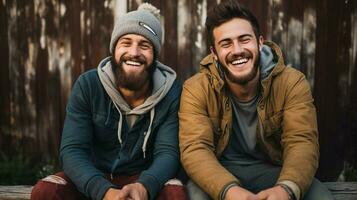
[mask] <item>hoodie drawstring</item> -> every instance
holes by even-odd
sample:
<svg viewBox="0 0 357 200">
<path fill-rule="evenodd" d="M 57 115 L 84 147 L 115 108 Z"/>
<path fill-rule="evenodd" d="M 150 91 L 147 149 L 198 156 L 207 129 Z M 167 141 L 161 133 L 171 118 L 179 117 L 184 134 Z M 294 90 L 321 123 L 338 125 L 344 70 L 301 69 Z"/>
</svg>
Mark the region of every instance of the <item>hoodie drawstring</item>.
<svg viewBox="0 0 357 200">
<path fill-rule="evenodd" d="M 146 148 L 149 137 L 151 133 L 151 130 L 154 119 L 155 113 L 155 108 L 152 108 L 150 111 L 150 123 L 147 131 L 145 132 L 144 133 L 144 137 L 145 135 L 143 145 L 142 147 L 143 155 L 144 159 L 146 156 Z"/>
<path fill-rule="evenodd" d="M 115 102 L 114 104 L 119 114 L 118 130 L 117 132 L 119 143 L 122 144 L 121 134 L 122 130 L 123 117 L 122 113 L 116 104 Z"/>
<path fill-rule="evenodd" d="M 146 158 L 146 148 L 148 140 L 151 134 L 151 131 L 155 115 L 155 108 L 152 108 L 150 111 L 150 121 L 149 126 L 146 132 L 144 132 L 144 139 L 142 147 L 143 155 L 144 158 Z M 118 139 L 120 144 L 122 144 L 121 133 L 122 131 L 123 115 L 119 108 L 118 107 L 115 103 L 113 103 L 118 111 L 119 113 L 118 131 L 117 133 L 118 135 Z"/>
<path fill-rule="evenodd" d="M 105 122 L 106 125 L 108 125 L 109 121 L 110 120 L 112 116 L 111 117 L 112 113 L 112 110 L 111 112 L 112 109 L 111 110 L 112 106 L 113 102 L 111 101 L 110 100 L 108 107 L 108 113 L 107 118 Z"/>
</svg>

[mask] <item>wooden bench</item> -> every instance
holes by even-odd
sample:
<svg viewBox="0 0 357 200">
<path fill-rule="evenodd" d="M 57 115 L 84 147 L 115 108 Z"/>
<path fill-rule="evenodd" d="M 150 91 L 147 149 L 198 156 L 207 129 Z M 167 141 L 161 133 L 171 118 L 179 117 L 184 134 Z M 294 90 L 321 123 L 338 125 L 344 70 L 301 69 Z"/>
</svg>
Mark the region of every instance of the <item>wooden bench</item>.
<svg viewBox="0 0 357 200">
<path fill-rule="evenodd" d="M 357 200 L 357 182 L 326 182 L 324 183 L 332 193 L 333 195 L 336 200 Z"/>
<path fill-rule="evenodd" d="M 332 193 L 336 200 L 357 200 L 357 182 L 327 182 L 325 183 L 324 183 L 329 189 Z M 30 199 L 30 195 L 32 188 L 32 186 L 23 186 L 19 185 L 21 186 L 0 186 L 0 200 L 26 200 Z"/>
<path fill-rule="evenodd" d="M 32 191 L 32 186 L 17 185 L 15 186 L 0 186 L 0 200 L 26 200 L 30 199 L 31 189 Z"/>
</svg>

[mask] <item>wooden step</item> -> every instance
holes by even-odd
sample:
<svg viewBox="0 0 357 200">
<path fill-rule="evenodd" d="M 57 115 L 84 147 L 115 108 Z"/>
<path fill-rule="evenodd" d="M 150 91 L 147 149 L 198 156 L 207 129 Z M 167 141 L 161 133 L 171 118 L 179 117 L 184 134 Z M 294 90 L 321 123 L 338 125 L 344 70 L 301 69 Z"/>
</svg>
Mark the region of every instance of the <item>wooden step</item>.
<svg viewBox="0 0 357 200">
<path fill-rule="evenodd" d="M 357 200 L 357 182 L 327 182 L 325 183 L 324 183 L 329 189 L 332 193 L 336 200 Z M 32 186 L 22 185 L 17 185 L 15 186 L 0 186 L 0 200 L 28 200 L 30 199 L 30 195 L 32 188 Z"/>
<path fill-rule="evenodd" d="M 0 186 L 0 200 L 29 200 L 32 188 L 32 186 L 24 185 L 17 185 L 15 186 Z"/>
<path fill-rule="evenodd" d="M 357 200 L 357 182 L 326 182 L 324 183 L 332 193 L 333 195 L 336 200 Z"/>
</svg>

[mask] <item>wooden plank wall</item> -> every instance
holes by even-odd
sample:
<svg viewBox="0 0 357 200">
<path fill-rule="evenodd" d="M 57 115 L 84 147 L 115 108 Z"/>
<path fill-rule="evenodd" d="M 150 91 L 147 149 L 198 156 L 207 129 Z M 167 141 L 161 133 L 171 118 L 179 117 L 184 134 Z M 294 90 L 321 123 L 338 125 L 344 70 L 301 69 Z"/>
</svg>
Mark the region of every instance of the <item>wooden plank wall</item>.
<svg viewBox="0 0 357 200">
<path fill-rule="evenodd" d="M 100 4 L 96 1 L 77 1 L 65 0 L 61 1 L 41 0 L 32 1 L 14 0 L 4 0 L 0 2 L 1 38 L 0 50 L 1 56 L 1 69 L 0 77 L 1 81 L 0 102 L 1 112 L 0 139 L 1 151 L 8 153 L 18 150 L 24 154 L 33 155 L 39 155 L 42 159 L 49 160 L 58 154 L 59 140 L 65 113 L 65 107 L 72 84 L 79 74 L 95 66 L 102 56 L 106 55 L 108 51 L 108 46 L 102 44 L 107 44 L 110 39 L 111 29 L 113 21 L 113 2 L 106 1 Z"/>
<path fill-rule="evenodd" d="M 108 55 L 108 49 L 113 22 L 120 19 L 120 14 L 134 9 L 143 2 L 149 2 L 160 8 L 163 15 L 162 23 L 165 27 L 165 41 L 160 59 L 166 64 L 172 67 L 178 74 L 178 78 L 183 81 L 198 71 L 198 63 L 207 52 L 207 48 L 204 24 L 208 9 L 216 5 L 221 0 L 153 0 L 149 1 L 139 0 L 107 0 L 103 1 L 87 0 L 80 1 L 62 0 L 37 0 L 33 1 L 15 0 L 0 0 L 0 110 L 0 151 L 10 155 L 17 152 L 44 160 L 56 159 L 61 131 L 65 113 L 65 106 L 73 83 L 81 73 L 96 66 L 100 60 Z M 252 10 L 258 17 L 264 37 L 279 43 L 286 58 L 286 63 L 304 72 L 311 85 L 317 108 L 321 148 L 321 162 L 318 176 L 325 180 L 335 180 L 345 165 L 345 161 L 356 162 L 357 148 L 355 144 L 357 128 L 357 73 L 356 69 L 357 39 L 357 0 L 241 0 L 240 2 Z"/>
<path fill-rule="evenodd" d="M 357 44 L 357 1 L 331 1 L 326 0 L 318 2 L 316 6 L 317 14 L 316 44 L 315 69 L 315 83 L 314 94 L 318 111 L 318 117 L 319 129 L 321 133 L 320 141 L 322 146 L 321 151 L 321 166 L 326 168 L 331 165 L 333 170 L 320 170 L 320 176 L 328 178 L 334 177 L 343 166 L 342 163 L 339 167 L 336 163 L 341 163 L 346 158 L 357 165 L 357 152 L 356 143 L 357 139 L 356 124 L 357 120 L 356 107 L 357 103 L 356 99 L 357 75 L 356 66 Z"/>
</svg>

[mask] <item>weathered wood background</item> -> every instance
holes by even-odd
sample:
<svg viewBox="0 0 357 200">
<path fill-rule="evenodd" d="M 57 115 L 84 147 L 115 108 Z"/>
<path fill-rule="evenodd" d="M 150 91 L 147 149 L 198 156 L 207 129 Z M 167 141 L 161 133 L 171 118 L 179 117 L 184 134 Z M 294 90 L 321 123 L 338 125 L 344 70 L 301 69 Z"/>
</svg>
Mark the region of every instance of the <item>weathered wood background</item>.
<svg viewBox="0 0 357 200">
<path fill-rule="evenodd" d="M 91 0 L 0 0 L 0 149 L 0 153 L 11 155 L 19 152 L 27 156 L 47 161 L 56 158 L 65 114 L 65 106 L 73 83 L 82 72 L 95 67 L 101 59 L 108 55 L 110 37 L 114 19 L 120 20 L 120 14 L 136 8 L 144 0 L 105 0 L 101 1 Z M 279 44 L 285 53 L 287 63 L 299 69 L 305 73 L 312 87 L 318 114 L 321 148 L 321 162 L 318 176 L 324 180 L 333 180 L 337 178 L 344 166 L 345 161 L 357 163 L 357 134 L 357 68 L 357 0 L 242 0 L 241 2 L 252 10 L 257 16 L 261 24 L 263 35 Z M 165 44 L 160 59 L 177 71 L 180 80 L 184 81 L 198 70 L 198 62 L 207 52 L 206 38 L 204 34 L 204 24 L 208 8 L 216 5 L 220 0 L 153 0 L 149 2 L 160 8 L 164 17 L 162 21 L 165 27 Z"/>
</svg>

